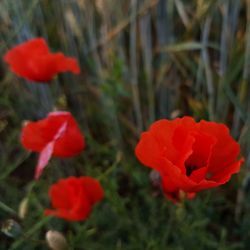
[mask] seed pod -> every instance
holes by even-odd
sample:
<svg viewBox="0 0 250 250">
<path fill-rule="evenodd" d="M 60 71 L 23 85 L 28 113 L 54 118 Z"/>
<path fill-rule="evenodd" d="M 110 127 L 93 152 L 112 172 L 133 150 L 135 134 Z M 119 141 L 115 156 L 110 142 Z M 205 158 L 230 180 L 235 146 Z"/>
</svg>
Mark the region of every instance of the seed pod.
<svg viewBox="0 0 250 250">
<path fill-rule="evenodd" d="M 21 226 L 16 221 L 12 219 L 8 219 L 4 221 L 1 225 L 1 231 L 6 235 L 10 237 L 15 238 L 19 236 L 21 234 L 22 230 Z"/>
</svg>

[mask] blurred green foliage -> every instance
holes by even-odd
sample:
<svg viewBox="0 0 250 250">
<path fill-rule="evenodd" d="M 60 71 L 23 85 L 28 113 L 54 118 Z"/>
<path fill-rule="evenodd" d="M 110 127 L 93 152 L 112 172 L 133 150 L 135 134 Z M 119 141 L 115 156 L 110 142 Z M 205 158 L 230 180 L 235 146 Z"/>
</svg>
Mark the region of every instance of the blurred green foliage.
<svg viewBox="0 0 250 250">
<path fill-rule="evenodd" d="M 250 136 L 250 1 L 220 0 L 117 0 L 1 0 L 0 5 L 0 56 L 16 44 L 33 37 L 41 36 L 46 38 L 52 50 L 76 57 L 80 61 L 82 72 L 80 76 L 62 74 L 50 84 L 31 84 L 9 72 L 5 64 L 0 60 L 0 94 L 0 218 L 2 231 L 11 230 L 5 227 L 7 219 L 14 219 L 22 228 L 21 236 L 9 237 L 5 233 L 0 233 L 0 249 L 48 249 L 44 234 L 51 229 L 61 231 L 65 236 L 71 249 L 124 249 L 129 250 L 146 249 L 151 250 L 220 249 L 250 249 L 250 194 L 249 190 Z M 245 166 L 228 184 L 215 190 L 209 190 L 199 193 L 196 198 L 181 205 L 174 205 L 165 199 L 159 188 L 153 186 L 149 177 L 149 170 L 137 163 L 133 151 L 140 134 L 152 121 L 162 118 L 173 118 L 185 115 L 193 115 L 197 120 L 206 119 L 225 123 L 230 127 L 232 134 L 241 144 L 243 154 L 246 159 Z M 87 148 L 78 158 L 63 160 L 53 158 L 40 181 L 34 183 L 33 178 L 37 155 L 26 151 L 20 146 L 19 137 L 22 121 L 40 119 L 53 109 L 68 110 L 73 113 L 87 139 Z M 105 200 L 95 207 L 89 219 L 80 223 L 69 223 L 56 218 L 43 217 L 43 209 L 50 206 L 47 194 L 49 186 L 59 179 L 70 175 L 88 175 L 99 178 L 105 190 Z M 20 220 L 18 214 L 21 204 L 27 215 Z"/>
</svg>

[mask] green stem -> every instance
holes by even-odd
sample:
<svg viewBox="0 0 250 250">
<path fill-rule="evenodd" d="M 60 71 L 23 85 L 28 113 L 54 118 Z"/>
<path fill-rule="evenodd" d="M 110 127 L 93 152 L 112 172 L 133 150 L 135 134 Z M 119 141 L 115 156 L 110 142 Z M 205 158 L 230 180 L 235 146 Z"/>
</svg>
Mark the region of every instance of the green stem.
<svg viewBox="0 0 250 250">
<path fill-rule="evenodd" d="M 105 177 L 109 175 L 109 174 L 113 172 L 113 171 L 117 166 L 120 161 L 121 161 L 122 157 L 122 153 L 120 152 L 118 152 L 116 156 L 116 159 L 114 163 L 102 174 L 97 178 L 100 180 L 101 180 Z"/>
<path fill-rule="evenodd" d="M 0 200 L 0 209 L 2 209 L 4 211 L 13 215 L 16 215 L 16 212 L 11 208 L 2 202 Z"/>
</svg>

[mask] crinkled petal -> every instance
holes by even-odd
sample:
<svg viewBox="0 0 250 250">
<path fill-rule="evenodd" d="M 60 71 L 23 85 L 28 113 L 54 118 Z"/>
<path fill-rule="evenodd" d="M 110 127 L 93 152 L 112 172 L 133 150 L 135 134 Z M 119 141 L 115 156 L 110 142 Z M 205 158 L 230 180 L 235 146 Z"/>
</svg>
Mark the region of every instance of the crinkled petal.
<svg viewBox="0 0 250 250">
<path fill-rule="evenodd" d="M 49 191 L 49 195 L 51 199 L 53 209 L 45 209 L 45 215 L 50 215 L 59 217 L 68 220 L 73 221 L 77 221 L 86 219 L 90 213 L 92 209 L 92 205 L 97 202 L 101 200 L 103 196 L 103 191 L 98 181 L 96 181 L 90 177 L 81 177 L 79 178 L 71 176 L 66 179 L 59 180 L 58 182 L 52 185 Z"/>
<path fill-rule="evenodd" d="M 193 152 L 187 160 L 186 159 L 185 165 L 188 166 L 193 166 L 202 167 L 207 166 L 208 162 L 209 161 L 211 156 L 212 150 L 217 141 L 217 139 L 213 136 L 205 134 L 201 132 L 200 133 L 196 132 L 191 132 L 192 135 L 195 140 L 192 147 L 193 151 Z"/>
<path fill-rule="evenodd" d="M 239 172 L 241 166 L 244 162 L 244 158 L 241 158 L 241 159 L 237 161 L 231 165 L 227 167 L 222 170 L 217 172 L 212 178 L 213 181 L 216 181 L 222 184 L 226 183 L 231 177 L 231 175 Z"/>
<path fill-rule="evenodd" d="M 54 76 L 59 73 L 68 71 L 76 74 L 80 74 L 80 68 L 76 59 L 71 57 L 67 57 L 62 53 L 52 53 L 50 52 L 45 40 L 42 38 L 35 38 L 18 45 L 13 48 L 6 53 L 4 57 L 5 62 L 9 64 L 12 71 L 18 75 L 32 81 L 43 82 L 48 82 L 53 79 Z"/>
<path fill-rule="evenodd" d="M 162 156 L 163 157 L 169 160 L 181 169 L 182 172 L 185 172 L 184 161 L 189 157 L 192 152 L 192 145 L 194 142 L 194 138 L 188 135 L 184 138 L 177 139 L 181 142 L 179 148 L 174 147 L 173 142 L 173 136 L 176 130 L 181 123 L 181 119 L 177 119 L 173 123 L 167 120 L 160 120 L 156 122 L 150 127 L 149 131 L 142 133 L 141 138 L 135 149 L 135 153 L 138 159 L 145 165 L 160 171 L 161 167 L 160 164 Z M 188 124 L 193 122 L 193 119 L 186 118 L 185 121 Z"/>
<path fill-rule="evenodd" d="M 238 156 L 240 151 L 240 147 L 238 143 L 232 138 L 227 127 L 223 124 L 219 124 L 214 122 L 201 121 L 200 124 L 200 130 L 213 136 L 217 138 L 217 142 L 213 148 L 212 151 L 211 157 L 209 161 L 208 170 L 212 175 L 214 175 L 223 170 L 229 166 L 234 163 Z"/>
<path fill-rule="evenodd" d="M 64 157 L 71 157 L 76 155 L 80 153 L 84 149 L 85 145 L 85 140 L 76 122 L 70 113 L 66 112 L 50 112 L 48 117 L 39 121 L 35 122 L 30 122 L 23 127 L 21 135 L 21 142 L 24 147 L 29 150 L 37 152 L 41 152 L 46 146 L 50 142 L 54 141 L 54 145 L 53 156 Z"/>
</svg>

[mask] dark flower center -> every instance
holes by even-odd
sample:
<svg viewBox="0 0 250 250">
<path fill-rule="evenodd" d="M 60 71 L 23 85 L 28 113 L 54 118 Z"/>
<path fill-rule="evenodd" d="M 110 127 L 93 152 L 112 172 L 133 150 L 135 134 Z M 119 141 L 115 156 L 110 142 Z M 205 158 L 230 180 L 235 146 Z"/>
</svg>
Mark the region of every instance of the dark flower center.
<svg viewBox="0 0 250 250">
<path fill-rule="evenodd" d="M 185 165 L 186 171 L 186 175 L 189 176 L 193 173 L 192 172 L 196 170 L 197 168 L 197 166 L 193 165 Z"/>
</svg>

